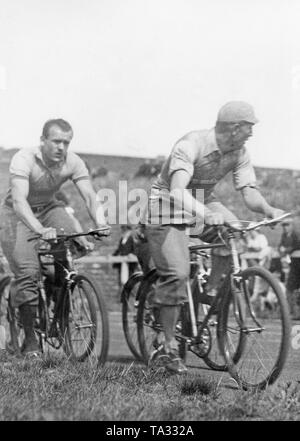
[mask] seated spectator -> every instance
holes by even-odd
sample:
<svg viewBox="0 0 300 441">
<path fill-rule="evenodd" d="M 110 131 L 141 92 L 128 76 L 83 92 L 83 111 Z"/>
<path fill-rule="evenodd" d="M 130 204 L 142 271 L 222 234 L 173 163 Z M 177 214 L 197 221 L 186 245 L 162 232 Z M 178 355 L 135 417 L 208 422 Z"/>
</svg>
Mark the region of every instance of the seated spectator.
<svg viewBox="0 0 300 441">
<path fill-rule="evenodd" d="M 279 251 L 281 256 L 290 258 L 290 268 L 288 273 L 286 287 L 286 291 L 287 299 L 289 304 L 291 315 L 293 319 L 300 319 L 300 314 L 298 302 L 298 291 L 300 287 L 300 234 L 296 227 L 295 223 L 291 220 L 287 220 L 282 223 L 283 230 L 279 246 Z"/>
<path fill-rule="evenodd" d="M 277 277 L 279 274 L 279 279 L 281 283 L 285 283 L 286 277 L 286 267 L 287 265 L 286 258 L 282 257 L 277 249 L 272 249 L 271 254 L 271 261 L 269 269 L 271 273 L 276 273 Z M 288 265 L 289 267 L 289 262 Z"/>
<path fill-rule="evenodd" d="M 268 269 L 270 267 L 271 259 L 271 249 L 269 246 L 266 236 L 257 229 L 249 232 L 246 238 L 246 244 L 248 252 L 253 252 L 257 255 L 251 259 L 247 259 L 248 266 L 252 266 L 259 265 L 264 267 Z M 265 282 L 260 278 L 255 278 L 249 289 L 252 291 L 251 301 L 258 304 L 260 310 L 264 309 L 265 303 L 263 300 L 266 298 L 268 288 Z"/>
<path fill-rule="evenodd" d="M 253 259 L 249 259 L 248 263 L 250 267 L 251 266 L 258 264 L 267 268 L 269 268 L 271 260 L 271 249 L 269 246 L 268 241 L 265 235 L 260 232 L 258 228 L 255 230 L 249 231 L 248 235 L 246 238 L 247 252 L 253 252 L 257 253 L 257 257 Z"/>
<path fill-rule="evenodd" d="M 132 229 L 130 225 L 121 225 L 121 237 L 117 248 L 113 254 L 113 256 L 125 256 L 134 255 L 135 250 L 135 246 L 134 241 L 132 235 Z M 130 276 L 137 270 L 138 264 L 137 262 L 129 262 L 123 261 L 125 262 L 117 262 L 113 264 L 113 268 L 115 268 L 118 270 L 119 282 L 119 286 L 121 289 Z"/>
</svg>

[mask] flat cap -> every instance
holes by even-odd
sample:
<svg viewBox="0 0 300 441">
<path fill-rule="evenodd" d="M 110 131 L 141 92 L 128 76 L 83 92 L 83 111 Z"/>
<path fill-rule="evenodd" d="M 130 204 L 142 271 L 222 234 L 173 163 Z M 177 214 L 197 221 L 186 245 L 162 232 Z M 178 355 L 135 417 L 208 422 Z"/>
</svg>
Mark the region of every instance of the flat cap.
<svg viewBox="0 0 300 441">
<path fill-rule="evenodd" d="M 259 121 L 255 116 L 253 107 L 249 104 L 245 102 L 241 101 L 232 101 L 225 104 L 218 112 L 217 121 L 222 122 L 241 122 L 243 121 L 255 124 Z"/>
</svg>

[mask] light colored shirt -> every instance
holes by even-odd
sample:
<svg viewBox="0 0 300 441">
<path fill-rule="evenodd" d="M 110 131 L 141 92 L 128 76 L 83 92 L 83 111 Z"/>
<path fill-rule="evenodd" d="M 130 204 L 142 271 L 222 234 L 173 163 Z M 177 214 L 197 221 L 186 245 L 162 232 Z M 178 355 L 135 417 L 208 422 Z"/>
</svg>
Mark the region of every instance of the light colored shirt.
<svg viewBox="0 0 300 441">
<path fill-rule="evenodd" d="M 34 207 L 48 204 L 53 199 L 55 194 L 64 182 L 70 179 L 75 183 L 82 179 L 89 179 L 89 174 L 83 160 L 76 154 L 72 152 L 68 152 L 65 160 L 51 168 L 46 165 L 43 159 L 40 147 L 20 149 L 14 156 L 11 161 L 9 169 L 10 175 L 10 180 L 14 177 L 25 179 L 29 181 L 29 192 L 27 200 L 30 206 Z M 5 199 L 6 204 L 12 206 L 11 191 L 10 187 Z"/>
<path fill-rule="evenodd" d="M 253 238 L 249 237 L 247 241 L 247 244 L 248 248 L 251 248 L 257 251 L 259 251 L 264 250 L 267 246 L 268 248 L 268 242 L 266 236 L 263 234 L 259 233 Z"/>
<path fill-rule="evenodd" d="M 247 151 L 244 147 L 224 154 L 220 150 L 216 141 L 215 128 L 208 130 L 194 131 L 189 133 L 180 139 L 175 145 L 170 155 L 163 166 L 160 175 L 151 187 L 148 210 L 151 215 L 151 222 L 157 223 L 158 203 L 163 201 L 167 204 L 169 197 L 170 185 L 172 174 L 176 171 L 181 170 L 185 170 L 190 177 L 190 181 L 187 187 L 195 197 L 195 190 L 204 190 L 198 194 L 202 195 L 202 203 L 207 203 L 214 197 L 213 192 L 215 185 L 230 172 L 232 172 L 234 186 L 237 191 L 247 186 L 256 187 L 256 176 Z M 171 210 L 173 214 L 169 223 L 186 223 L 183 219 L 187 219 L 187 223 L 189 214 L 184 212 L 180 207 L 172 206 L 171 202 Z M 190 214 L 190 221 L 194 221 L 193 214 Z M 159 215 L 160 219 L 164 216 Z"/>
</svg>

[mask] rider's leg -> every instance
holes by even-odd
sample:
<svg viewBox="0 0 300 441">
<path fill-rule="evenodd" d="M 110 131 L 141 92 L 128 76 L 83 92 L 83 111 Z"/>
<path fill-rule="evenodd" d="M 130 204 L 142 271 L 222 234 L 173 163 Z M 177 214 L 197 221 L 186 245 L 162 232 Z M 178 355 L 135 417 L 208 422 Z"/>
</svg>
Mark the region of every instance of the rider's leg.
<svg viewBox="0 0 300 441">
<path fill-rule="evenodd" d="M 177 342 L 175 338 L 175 331 L 179 316 L 180 312 L 180 307 L 176 306 L 161 306 L 160 309 L 160 317 L 159 315 L 160 322 L 164 330 L 165 340 L 164 344 L 167 353 L 171 350 L 177 349 Z"/>
<path fill-rule="evenodd" d="M 40 346 L 34 331 L 34 326 L 37 314 L 38 298 L 38 285 L 40 277 L 40 268 L 36 248 L 38 245 L 37 240 L 29 241 L 27 240 L 32 237 L 33 232 L 20 221 L 17 226 L 16 236 L 16 240 L 13 253 L 13 257 L 15 269 L 15 285 L 16 289 L 11 293 L 12 299 L 12 307 L 19 307 L 20 316 L 20 320 L 24 328 L 25 338 L 22 350 L 23 355 L 40 351 Z"/>
<path fill-rule="evenodd" d="M 25 303 L 19 306 L 20 316 L 21 323 L 22 323 L 25 336 L 24 347 L 23 345 L 22 351 L 23 355 L 39 352 L 41 351 L 41 349 L 35 333 L 34 328 L 35 323 L 37 314 L 37 306 L 33 304 L 33 305 L 29 303 Z"/>
<path fill-rule="evenodd" d="M 223 275 L 227 273 L 230 267 L 230 251 L 225 248 L 216 248 L 212 250 L 211 256 L 212 260 L 211 274 L 208 281 L 207 288 L 208 294 L 215 295 L 218 287 L 222 281 Z M 238 219 L 235 215 L 218 201 L 214 201 L 206 204 L 207 208 L 214 212 L 220 213 L 223 215 L 224 221 L 230 222 Z"/>
<path fill-rule="evenodd" d="M 147 226 L 147 236 L 151 254 L 159 275 L 155 293 L 153 299 L 155 306 L 159 311 L 159 320 L 163 328 L 165 338 L 164 351 L 172 356 L 172 360 L 168 360 L 166 367 L 175 372 L 180 373 L 186 370 L 185 366 L 176 353 L 178 346 L 175 337 L 176 326 L 181 304 L 187 299 L 186 288 L 186 282 L 189 276 L 190 267 L 189 262 L 188 237 L 185 233 L 186 231 L 185 226 L 181 225 L 168 225 L 164 226 L 160 225 L 154 226 L 155 225 Z"/>
</svg>

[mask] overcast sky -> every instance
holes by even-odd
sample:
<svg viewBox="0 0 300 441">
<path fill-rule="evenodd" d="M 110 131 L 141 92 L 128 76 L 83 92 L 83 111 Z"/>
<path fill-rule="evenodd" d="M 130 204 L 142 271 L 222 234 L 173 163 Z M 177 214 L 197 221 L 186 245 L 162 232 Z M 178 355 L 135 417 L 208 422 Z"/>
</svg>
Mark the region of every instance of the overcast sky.
<svg viewBox="0 0 300 441">
<path fill-rule="evenodd" d="M 248 144 L 253 163 L 257 165 L 300 169 L 300 4 L 298 0 L 47 0 L 0 0 L 0 145 L 7 147 L 37 145 L 44 121 L 52 117 L 64 117 L 74 126 L 74 138 L 71 147 L 74 151 L 141 156 L 167 155 L 177 139 L 191 130 L 213 127 L 219 107 L 229 100 L 244 100 L 253 104 L 260 122 L 255 128 L 253 137 Z"/>
</svg>

